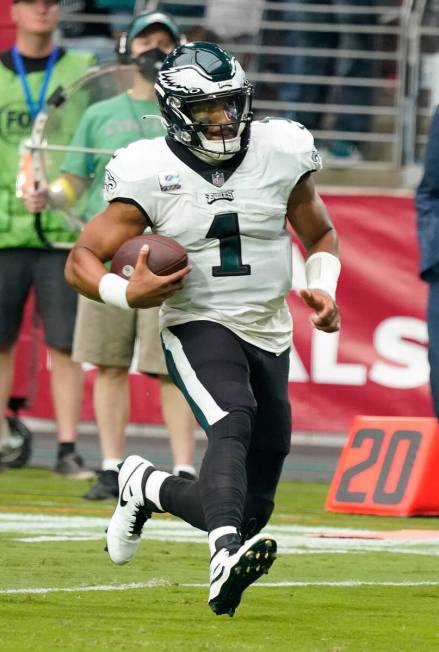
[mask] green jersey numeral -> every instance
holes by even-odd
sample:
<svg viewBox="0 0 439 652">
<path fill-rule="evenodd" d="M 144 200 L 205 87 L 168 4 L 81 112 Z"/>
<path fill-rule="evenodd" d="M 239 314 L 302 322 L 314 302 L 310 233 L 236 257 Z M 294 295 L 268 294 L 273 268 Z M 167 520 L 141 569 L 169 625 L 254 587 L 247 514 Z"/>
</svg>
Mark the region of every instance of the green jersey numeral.
<svg viewBox="0 0 439 652">
<path fill-rule="evenodd" d="M 212 276 L 241 276 L 251 274 L 251 265 L 242 264 L 240 232 L 238 217 L 238 213 L 218 213 L 215 217 L 205 238 L 214 238 L 219 240 L 220 248 L 220 266 L 212 266 Z"/>
</svg>

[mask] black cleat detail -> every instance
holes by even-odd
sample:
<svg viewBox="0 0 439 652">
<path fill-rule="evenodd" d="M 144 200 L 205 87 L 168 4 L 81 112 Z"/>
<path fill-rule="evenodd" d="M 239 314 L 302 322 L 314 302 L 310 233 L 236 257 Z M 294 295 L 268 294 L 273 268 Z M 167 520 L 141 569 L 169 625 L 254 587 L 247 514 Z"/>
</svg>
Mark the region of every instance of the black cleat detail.
<svg viewBox="0 0 439 652">
<path fill-rule="evenodd" d="M 260 577 L 268 572 L 276 558 L 277 544 L 273 539 L 262 537 L 256 541 L 245 553 L 241 555 L 231 569 L 229 576 L 222 586 L 218 595 L 209 602 L 209 606 L 216 615 L 220 615 L 227 614 L 232 617 L 241 600 L 242 594 L 246 589 Z"/>
</svg>

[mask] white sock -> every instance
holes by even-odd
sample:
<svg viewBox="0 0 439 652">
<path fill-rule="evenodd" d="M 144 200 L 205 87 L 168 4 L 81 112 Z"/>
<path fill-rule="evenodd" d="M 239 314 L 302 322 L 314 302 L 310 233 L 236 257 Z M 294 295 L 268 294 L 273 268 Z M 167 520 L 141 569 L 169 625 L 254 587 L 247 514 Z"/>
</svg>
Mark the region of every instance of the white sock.
<svg viewBox="0 0 439 652">
<path fill-rule="evenodd" d="M 159 510 L 164 511 L 160 502 L 159 496 L 161 487 L 165 479 L 171 476 L 171 474 L 161 471 L 157 470 L 153 471 L 147 480 L 145 490 L 145 495 L 148 500 L 152 501 Z"/>
<path fill-rule="evenodd" d="M 238 534 L 237 528 L 233 526 L 224 526 L 215 529 L 209 532 L 208 537 L 209 546 L 211 557 L 215 554 L 216 550 L 216 541 L 221 537 L 227 534 Z"/>
<path fill-rule="evenodd" d="M 119 470 L 117 465 L 121 463 L 122 462 L 122 458 L 107 458 L 102 460 L 102 470 L 105 471 L 113 471 L 118 472 Z"/>
<path fill-rule="evenodd" d="M 192 465 L 188 464 L 177 464 L 179 465 L 174 465 L 173 470 L 173 475 L 177 475 L 178 477 L 179 472 L 185 472 L 195 476 L 196 474 L 195 468 Z"/>
</svg>

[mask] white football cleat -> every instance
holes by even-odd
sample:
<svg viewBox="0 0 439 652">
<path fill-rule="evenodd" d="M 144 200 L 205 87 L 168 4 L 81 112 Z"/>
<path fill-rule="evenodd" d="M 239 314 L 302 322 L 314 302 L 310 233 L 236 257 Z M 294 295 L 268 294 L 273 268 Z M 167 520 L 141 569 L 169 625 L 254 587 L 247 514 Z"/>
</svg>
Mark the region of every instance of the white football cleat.
<svg viewBox="0 0 439 652">
<path fill-rule="evenodd" d="M 211 559 L 210 566 L 210 580 L 209 605 L 216 615 L 226 614 L 233 616 L 236 609 L 240 602 L 242 594 L 246 588 L 262 575 L 267 573 L 276 558 L 277 545 L 275 540 L 264 534 L 257 534 L 247 541 L 237 550 L 230 550 L 226 548 L 222 548 L 215 553 Z"/>
<path fill-rule="evenodd" d="M 129 562 L 133 557 L 139 545 L 144 524 L 151 516 L 151 512 L 156 509 L 153 503 L 145 498 L 144 494 L 146 481 L 152 472 L 156 470 L 152 463 L 137 455 L 127 457 L 121 466 L 118 479 L 119 487 L 119 494 L 118 503 L 109 524 L 107 531 L 107 544 L 106 549 L 112 561 L 117 564 L 123 564 Z"/>
</svg>

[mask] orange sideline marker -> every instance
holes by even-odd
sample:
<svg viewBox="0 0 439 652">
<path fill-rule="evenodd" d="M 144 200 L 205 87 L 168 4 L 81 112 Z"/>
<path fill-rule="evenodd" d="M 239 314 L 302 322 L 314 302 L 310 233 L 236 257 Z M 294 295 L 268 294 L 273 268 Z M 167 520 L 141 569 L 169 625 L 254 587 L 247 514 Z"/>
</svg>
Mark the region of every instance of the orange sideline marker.
<svg viewBox="0 0 439 652">
<path fill-rule="evenodd" d="M 393 516 L 439 515 L 439 435 L 438 420 L 431 418 L 403 418 L 358 416 L 354 420 L 332 481 L 325 506 L 326 511 Z"/>
</svg>

